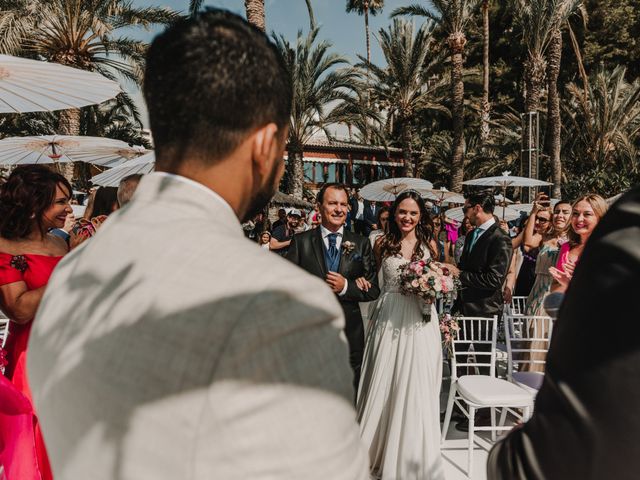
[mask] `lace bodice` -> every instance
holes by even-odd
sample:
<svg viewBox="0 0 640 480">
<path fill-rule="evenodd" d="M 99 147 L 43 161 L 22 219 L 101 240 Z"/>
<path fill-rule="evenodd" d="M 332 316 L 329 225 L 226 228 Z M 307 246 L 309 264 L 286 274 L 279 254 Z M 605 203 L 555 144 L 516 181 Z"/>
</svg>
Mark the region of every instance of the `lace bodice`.
<svg viewBox="0 0 640 480">
<path fill-rule="evenodd" d="M 382 263 L 383 279 L 383 292 L 400 292 L 400 275 L 399 268 L 403 265 L 409 263 L 408 260 L 400 255 L 385 257 Z M 423 259 L 427 259 L 431 257 L 428 248 L 424 248 L 424 252 Z"/>
</svg>

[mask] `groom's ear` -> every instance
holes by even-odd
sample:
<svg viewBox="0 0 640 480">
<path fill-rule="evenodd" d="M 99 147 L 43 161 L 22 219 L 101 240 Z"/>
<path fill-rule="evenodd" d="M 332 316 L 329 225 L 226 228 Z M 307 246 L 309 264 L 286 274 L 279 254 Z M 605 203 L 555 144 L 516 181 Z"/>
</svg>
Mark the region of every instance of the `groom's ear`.
<svg viewBox="0 0 640 480">
<path fill-rule="evenodd" d="M 286 133 L 279 129 L 275 123 L 270 123 L 255 131 L 252 136 L 253 138 L 251 151 L 254 168 L 257 168 L 260 173 L 266 176 L 273 170 L 274 163 L 280 161 L 284 153 L 284 149 L 286 141 Z"/>
</svg>

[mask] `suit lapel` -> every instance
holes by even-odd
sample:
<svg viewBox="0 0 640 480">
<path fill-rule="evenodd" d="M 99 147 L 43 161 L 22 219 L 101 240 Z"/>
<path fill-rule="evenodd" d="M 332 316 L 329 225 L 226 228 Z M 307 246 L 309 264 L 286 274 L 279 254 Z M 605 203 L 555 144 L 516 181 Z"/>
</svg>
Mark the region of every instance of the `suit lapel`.
<svg viewBox="0 0 640 480">
<path fill-rule="evenodd" d="M 344 242 L 348 241 L 355 244 L 351 236 L 352 234 L 345 228 L 343 231 L 343 235 L 341 247 L 340 261 L 339 266 L 338 273 L 346 277 L 345 272 L 347 268 L 347 263 L 349 262 L 349 258 L 344 252 L 343 248 Z"/>
<path fill-rule="evenodd" d="M 325 258 L 324 247 L 322 238 L 321 229 L 318 227 L 316 231 L 312 237 L 312 248 L 316 257 L 322 273 L 322 278 L 325 278 L 327 274 L 327 270 Z"/>
<path fill-rule="evenodd" d="M 493 232 L 497 226 L 497 223 L 495 223 L 492 225 L 485 231 L 482 234 L 476 241 L 472 251 L 474 251 L 478 250 L 487 242 L 488 238 L 492 236 Z"/>
</svg>

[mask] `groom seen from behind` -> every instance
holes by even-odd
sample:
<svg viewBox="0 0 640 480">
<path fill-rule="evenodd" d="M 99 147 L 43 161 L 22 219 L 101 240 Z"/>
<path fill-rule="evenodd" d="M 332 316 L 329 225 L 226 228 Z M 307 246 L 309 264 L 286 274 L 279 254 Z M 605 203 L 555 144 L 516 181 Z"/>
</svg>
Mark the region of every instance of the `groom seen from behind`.
<svg viewBox="0 0 640 480">
<path fill-rule="evenodd" d="M 338 184 L 326 184 L 319 192 L 317 198 L 318 207 L 321 217 L 321 227 L 296 235 L 292 240 L 287 257 L 291 261 L 315 276 L 322 278 L 338 297 L 346 318 L 345 332 L 349 345 L 351 366 L 354 372 L 354 386 L 357 392 L 364 350 L 364 329 L 359 302 L 368 302 L 377 299 L 380 293 L 377 277 L 377 270 L 373 253 L 369 240 L 362 236 L 351 232 L 344 227 L 349 205 L 348 193 L 345 186 Z"/>
<path fill-rule="evenodd" d="M 283 156 L 291 111 L 292 91 L 286 66 L 270 39 L 237 15 L 215 8 L 178 21 L 155 39 L 147 54 L 144 89 L 156 151 L 156 171 L 143 177 L 132 201 L 109 218 L 98 234 L 63 260 L 54 273 L 38 313 L 31 339 L 30 380 L 56 480 L 166 479 L 283 480 L 367 479 L 367 455 L 360 443 L 355 416 L 347 345 L 343 338 L 344 317 L 339 304 L 322 282 L 275 255 L 267 255 L 243 234 L 240 222 L 259 213 L 275 192 L 284 171 Z"/>
</svg>

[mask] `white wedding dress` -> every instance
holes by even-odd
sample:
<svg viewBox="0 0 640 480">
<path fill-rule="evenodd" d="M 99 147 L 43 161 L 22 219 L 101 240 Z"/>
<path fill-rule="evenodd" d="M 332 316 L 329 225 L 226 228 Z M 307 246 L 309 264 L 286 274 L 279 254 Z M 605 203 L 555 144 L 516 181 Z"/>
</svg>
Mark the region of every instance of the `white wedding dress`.
<svg viewBox="0 0 640 480">
<path fill-rule="evenodd" d="M 399 267 L 408 262 L 402 256 L 386 257 L 382 265 L 384 284 L 380 298 L 371 313 L 357 402 L 357 414 L 362 438 L 368 448 L 373 479 L 392 480 L 423 480 L 444 479 L 444 474 L 440 448 L 440 393 L 442 374 L 442 349 L 438 318 L 435 308 L 431 306 L 431 320 L 427 323 L 423 320 L 421 302 L 417 297 L 402 295 L 399 290 Z"/>
</svg>

